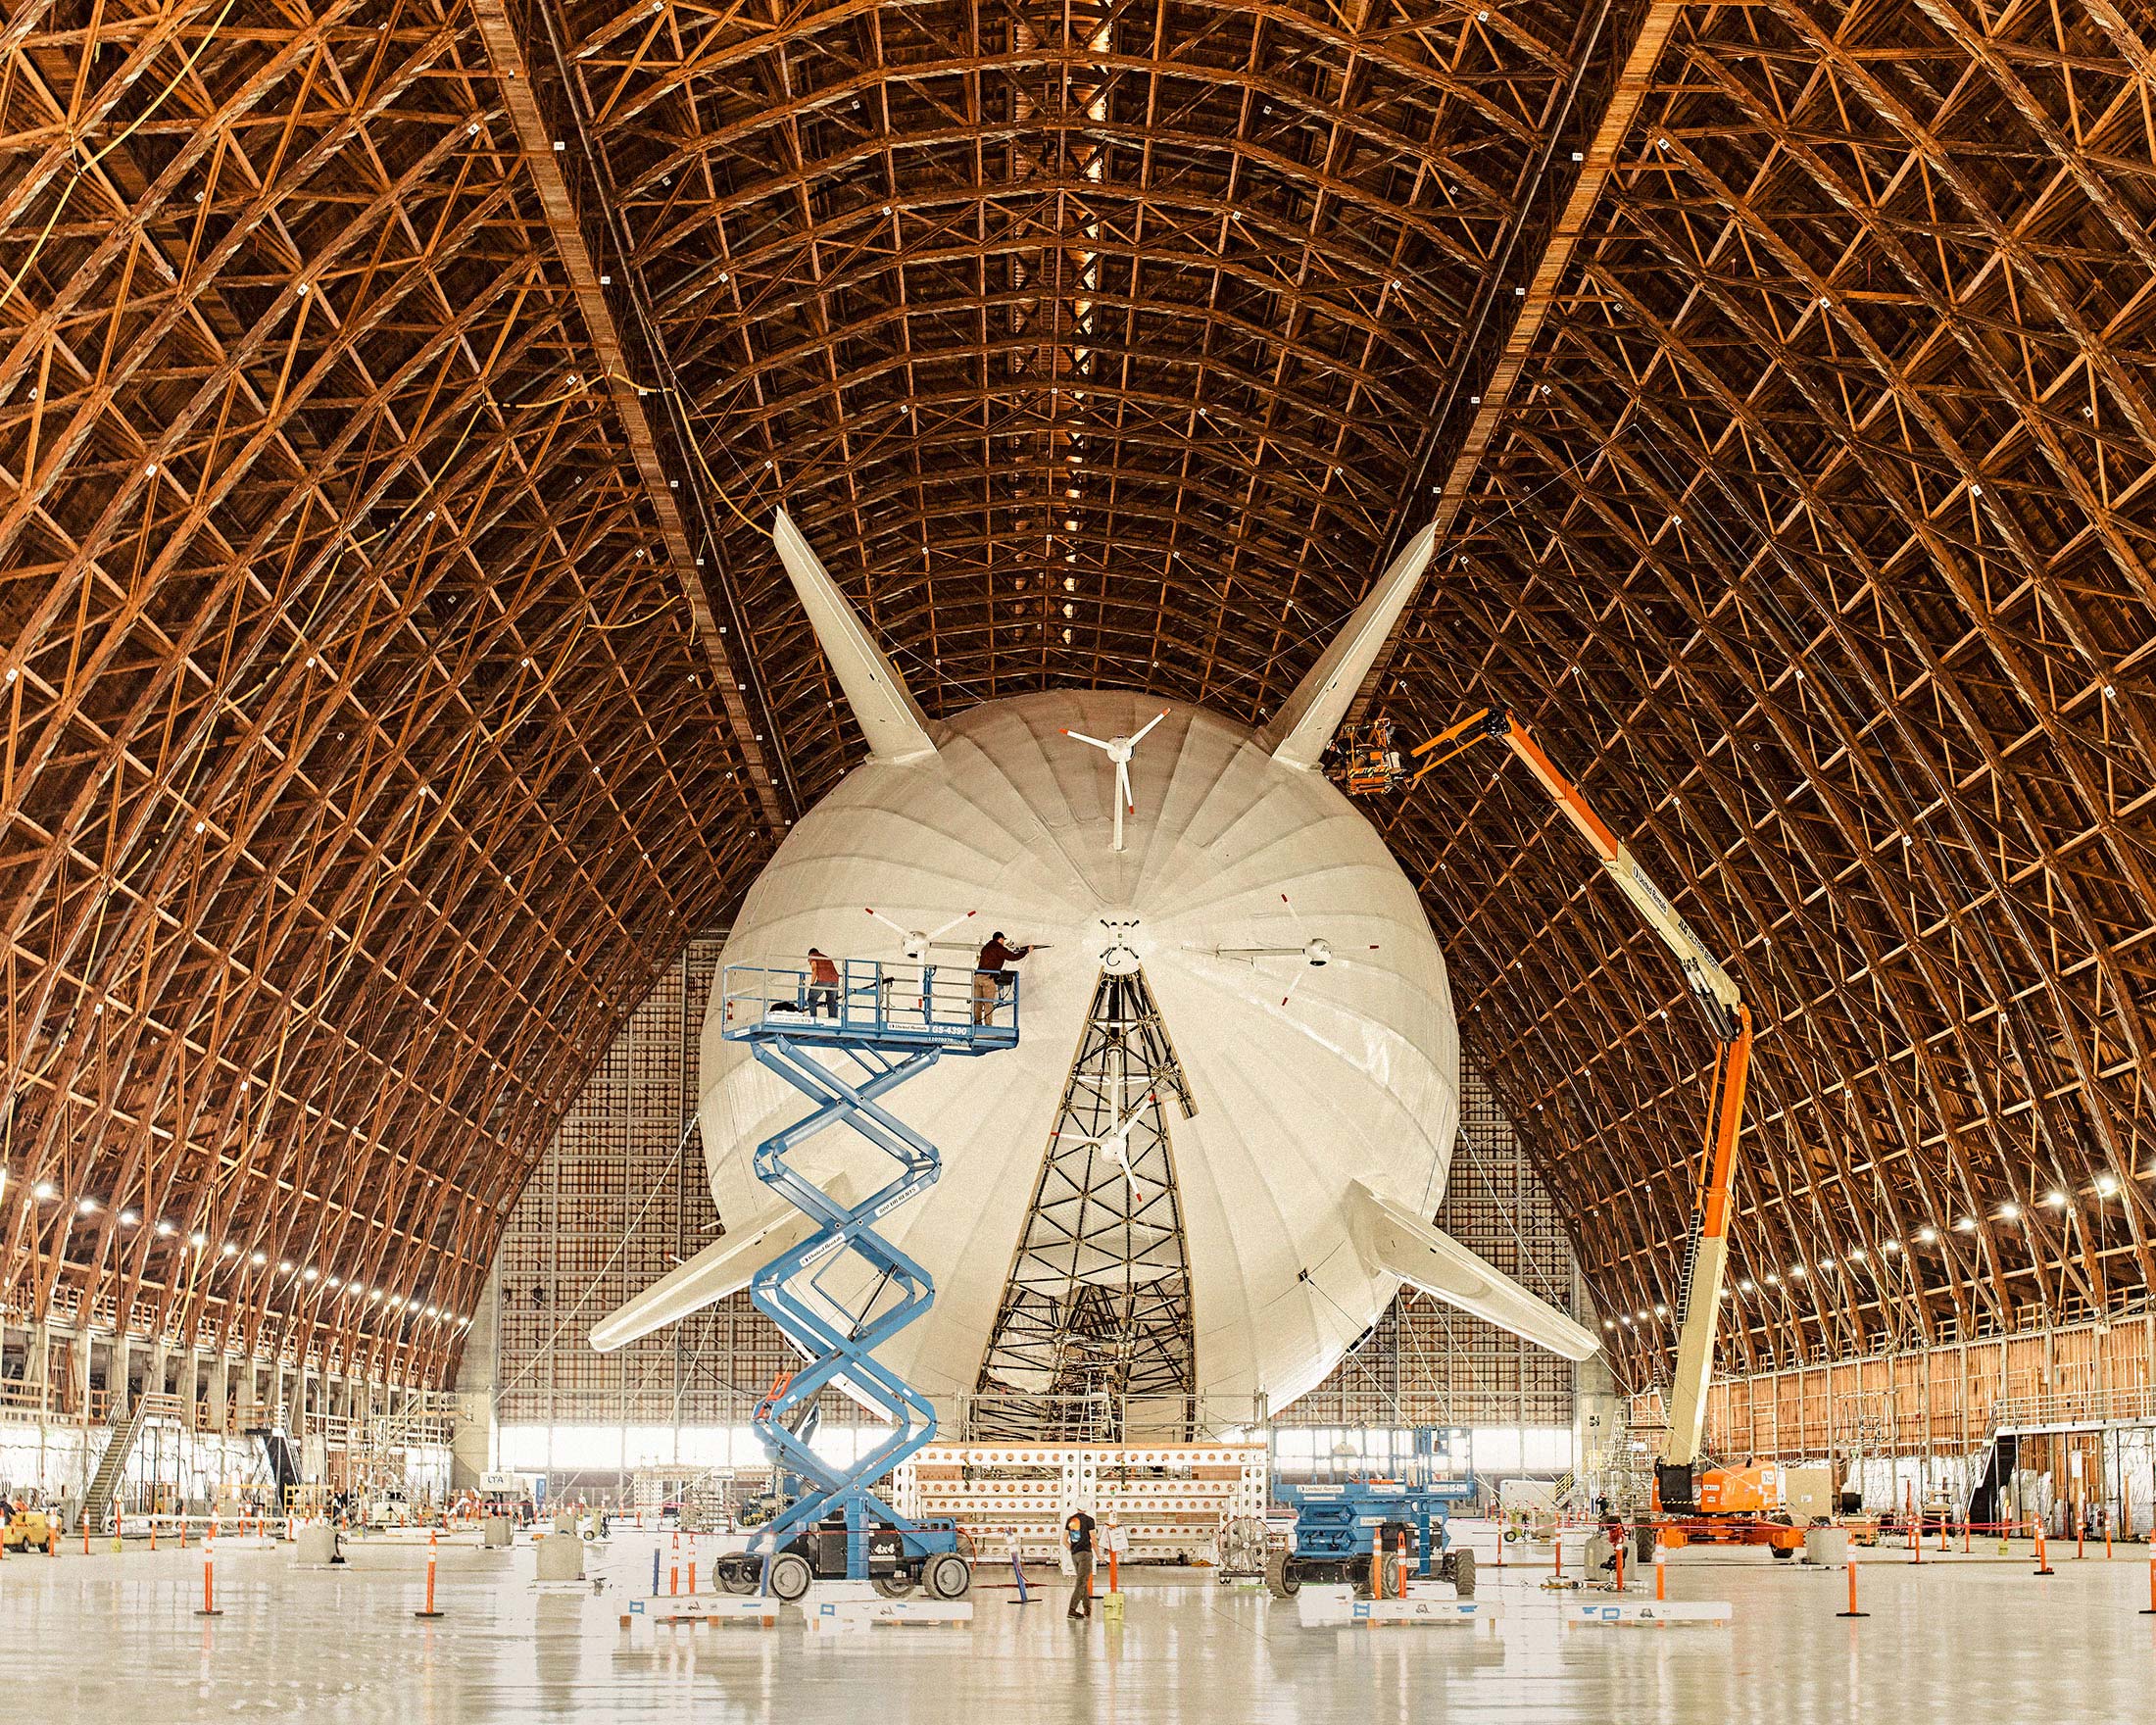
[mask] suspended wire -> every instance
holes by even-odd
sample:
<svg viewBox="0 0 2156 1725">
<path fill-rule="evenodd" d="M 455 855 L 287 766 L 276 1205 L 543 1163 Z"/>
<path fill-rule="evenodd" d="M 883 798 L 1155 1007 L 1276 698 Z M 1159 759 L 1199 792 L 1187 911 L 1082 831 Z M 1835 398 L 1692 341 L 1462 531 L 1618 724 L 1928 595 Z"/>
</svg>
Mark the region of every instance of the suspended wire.
<svg viewBox="0 0 2156 1725">
<path fill-rule="evenodd" d="M 238 1 L 225 0 L 225 5 L 190 54 L 186 56 L 180 69 L 137 117 L 79 167 L 71 166 L 72 176 L 66 182 L 52 212 L 23 265 L 0 294 L 0 311 L 5 309 L 38 259 L 74 190 L 85 176 L 157 112 L 194 68 Z M 82 139 L 71 139 L 70 149 L 82 149 Z"/>
<path fill-rule="evenodd" d="M 564 1330 L 589 1302 L 604 1277 L 613 1268 L 662 1191 L 666 1190 L 681 1161 L 700 1121 L 693 1112 L 685 1122 L 673 1156 L 661 1179 L 654 1182 L 641 1207 L 626 1224 L 612 1254 L 587 1284 L 581 1296 L 545 1338 L 533 1348 L 531 1357 L 516 1374 L 496 1388 L 497 1397 L 520 1384 L 543 1359 L 551 1359 L 553 1347 Z"/>
</svg>

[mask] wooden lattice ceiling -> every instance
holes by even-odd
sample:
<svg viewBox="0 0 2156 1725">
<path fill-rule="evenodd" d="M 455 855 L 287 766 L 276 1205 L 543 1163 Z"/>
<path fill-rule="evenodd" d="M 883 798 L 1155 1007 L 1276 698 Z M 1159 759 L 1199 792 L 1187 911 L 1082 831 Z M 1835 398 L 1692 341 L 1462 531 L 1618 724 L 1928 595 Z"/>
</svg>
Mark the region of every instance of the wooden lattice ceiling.
<svg viewBox="0 0 2156 1725">
<path fill-rule="evenodd" d="M 1137 684 L 1254 720 L 1407 533 L 1440 518 L 1443 568 L 1365 692 L 1367 708 L 1432 729 L 1484 692 L 1518 708 L 1727 951 L 1761 1018 L 1727 1356 L 1751 1365 L 2114 1306 L 2151 1286 L 2152 916 L 2150 472 L 2156 466 L 2156 21 L 2129 0 L 1619 3 L 639 4 L 7 0 L 0 28 L 0 640 L 5 686 L 6 1300 L 432 1377 L 444 1367 L 525 1168 L 645 980 L 743 890 L 781 830 L 858 751 L 761 530 L 782 499 L 850 583 L 932 708 L 1060 683 Z M 1375 809 L 1449 949 L 1467 1037 L 1529 1130 L 1633 1376 L 1664 1346 L 1706 1054 L 1669 966 L 1494 756 Z"/>
</svg>

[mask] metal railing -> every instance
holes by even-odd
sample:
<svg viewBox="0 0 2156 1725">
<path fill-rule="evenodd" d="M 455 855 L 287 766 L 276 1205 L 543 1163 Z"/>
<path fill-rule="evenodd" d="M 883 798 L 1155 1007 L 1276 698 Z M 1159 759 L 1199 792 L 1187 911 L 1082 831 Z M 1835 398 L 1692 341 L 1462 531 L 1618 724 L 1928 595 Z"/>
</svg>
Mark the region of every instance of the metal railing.
<svg viewBox="0 0 2156 1725">
<path fill-rule="evenodd" d="M 2003 1399 L 1992 1405 L 1990 1422 L 1994 1436 L 2001 1431 L 2021 1431 L 2048 1427 L 2086 1427 L 2118 1423 L 2156 1423 L 2156 1389 L 2140 1386 L 2053 1392 L 2034 1397 Z"/>
<path fill-rule="evenodd" d="M 57 1425 L 99 1425 L 107 1422 L 112 1400 L 109 1391 L 92 1389 L 87 1395 L 57 1379 L 45 1385 L 13 1379 L 0 1382 L 0 1420 Z"/>
<path fill-rule="evenodd" d="M 959 1442 L 1124 1443 L 1158 1444 L 1250 1441 L 1261 1436 L 1266 1422 L 1261 1405 L 1250 1400 L 1218 1402 L 1200 1397 L 1153 1395 L 1127 1396 L 1103 1391 L 1085 1393 L 982 1392 L 956 1397 L 943 1426 Z"/>
<path fill-rule="evenodd" d="M 805 1040 L 842 1037 L 954 1045 L 1008 1046 L 1016 1041 L 1019 984 L 1016 976 L 975 970 L 971 965 L 854 959 L 825 961 L 823 966 L 805 955 L 759 963 L 727 964 L 722 975 L 723 1034 L 737 1038 L 758 1029 L 782 1029 Z"/>
</svg>

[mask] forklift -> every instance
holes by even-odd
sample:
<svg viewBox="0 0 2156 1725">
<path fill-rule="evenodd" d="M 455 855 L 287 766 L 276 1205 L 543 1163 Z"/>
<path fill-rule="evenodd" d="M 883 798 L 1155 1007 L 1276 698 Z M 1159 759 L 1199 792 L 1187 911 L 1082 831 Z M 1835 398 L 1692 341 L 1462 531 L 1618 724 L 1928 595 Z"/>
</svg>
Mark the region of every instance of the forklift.
<svg viewBox="0 0 2156 1725">
<path fill-rule="evenodd" d="M 42 1508 L 15 1508 L 8 1514 L 4 1527 L 0 1527 L 0 1550 L 10 1552 L 28 1552 L 42 1550 L 48 1555 L 56 1554 L 61 1522 L 58 1512 Z"/>
</svg>

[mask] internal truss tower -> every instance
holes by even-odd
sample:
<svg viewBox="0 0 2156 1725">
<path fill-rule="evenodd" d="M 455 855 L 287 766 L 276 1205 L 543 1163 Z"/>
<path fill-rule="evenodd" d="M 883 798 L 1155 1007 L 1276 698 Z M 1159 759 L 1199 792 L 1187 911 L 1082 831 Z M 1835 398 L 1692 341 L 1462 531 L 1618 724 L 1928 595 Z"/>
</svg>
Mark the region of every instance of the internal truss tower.
<svg viewBox="0 0 2156 1725">
<path fill-rule="evenodd" d="M 1101 973 L 1076 1052 L 981 1367 L 973 1436 L 1048 1441 L 1103 1435 L 1187 1436 L 1196 1385 L 1194 1321 L 1187 1251 L 1165 1105 L 1171 1098 L 1188 1119 L 1198 1109 L 1143 970 Z"/>
</svg>

